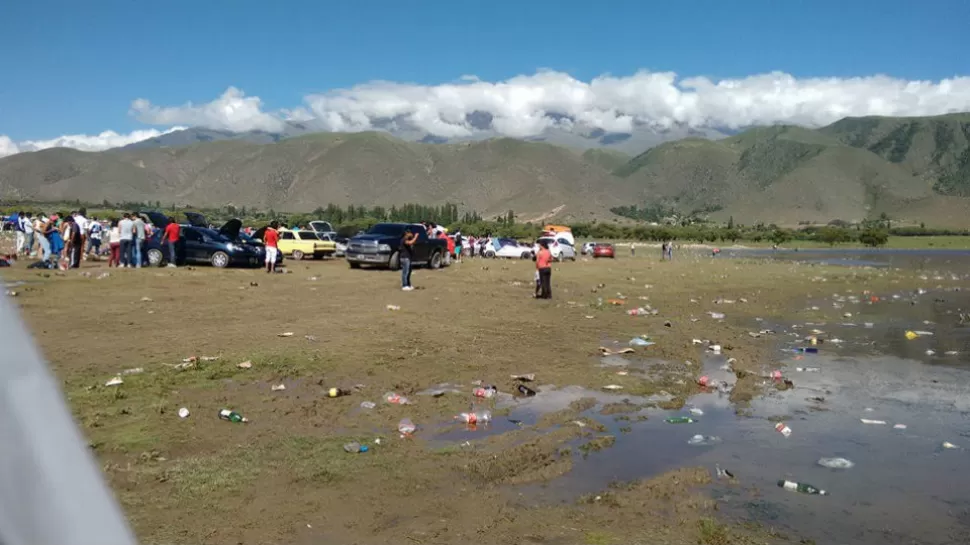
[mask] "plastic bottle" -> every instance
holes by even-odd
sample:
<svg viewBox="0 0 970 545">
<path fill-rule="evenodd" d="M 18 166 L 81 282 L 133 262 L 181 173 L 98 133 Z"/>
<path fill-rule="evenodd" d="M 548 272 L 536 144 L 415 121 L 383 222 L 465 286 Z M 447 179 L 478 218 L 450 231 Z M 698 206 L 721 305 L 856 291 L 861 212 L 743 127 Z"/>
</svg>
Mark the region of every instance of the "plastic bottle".
<svg viewBox="0 0 970 545">
<path fill-rule="evenodd" d="M 351 391 L 346 389 L 338 388 L 330 388 L 327 392 L 327 397 L 335 398 L 338 397 L 350 395 Z"/>
<path fill-rule="evenodd" d="M 670 417 L 665 419 L 665 422 L 669 424 L 684 424 L 697 423 L 699 420 L 689 417 Z"/>
<path fill-rule="evenodd" d="M 343 448 L 346 452 L 351 453 L 364 453 L 369 451 L 368 447 L 357 442 L 351 442 L 344 445 Z"/>
<path fill-rule="evenodd" d="M 481 398 L 491 398 L 495 396 L 498 392 L 496 387 L 491 385 L 487 385 L 473 389 L 473 396 Z"/>
<path fill-rule="evenodd" d="M 403 435 L 409 435 L 413 433 L 416 429 L 416 425 L 408 418 L 403 418 L 399 423 L 398 427 L 398 431 Z"/>
<path fill-rule="evenodd" d="M 219 418 L 230 422 L 237 423 L 245 423 L 249 420 L 240 414 L 234 411 L 228 409 L 224 409 L 219 411 Z"/>
<path fill-rule="evenodd" d="M 400 395 L 394 392 L 388 392 L 384 394 L 384 398 L 387 403 L 401 405 L 405 405 L 409 403 L 408 398 Z"/>
<path fill-rule="evenodd" d="M 462 413 L 454 418 L 460 421 L 469 424 L 486 424 L 490 422 L 492 418 L 491 412 L 487 410 L 482 411 L 470 412 Z"/>
<path fill-rule="evenodd" d="M 819 489 L 811 484 L 795 482 L 786 480 L 780 480 L 777 482 L 778 486 L 786 490 L 795 491 L 812 495 L 827 495 L 827 492 Z"/>
<path fill-rule="evenodd" d="M 822 370 L 818 367 L 796 367 L 796 371 L 799 372 L 819 372 Z"/>
<path fill-rule="evenodd" d="M 814 347 L 799 347 L 792 350 L 796 353 L 806 353 L 817 354 L 818 352 L 818 348 Z"/>
<path fill-rule="evenodd" d="M 780 422 L 776 424 L 775 429 L 777 431 L 786 437 L 790 437 L 792 433 L 791 428 L 787 426 L 784 422 Z"/>
</svg>

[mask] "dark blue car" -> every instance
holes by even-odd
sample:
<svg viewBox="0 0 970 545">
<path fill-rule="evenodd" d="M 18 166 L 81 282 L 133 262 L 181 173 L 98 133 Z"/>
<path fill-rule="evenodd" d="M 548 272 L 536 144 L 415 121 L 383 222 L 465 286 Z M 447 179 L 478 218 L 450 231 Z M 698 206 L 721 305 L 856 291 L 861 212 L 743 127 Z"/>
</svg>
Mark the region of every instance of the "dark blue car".
<svg viewBox="0 0 970 545">
<path fill-rule="evenodd" d="M 263 244 L 241 233 L 241 221 L 237 219 L 231 220 L 218 229 L 210 228 L 194 215 L 192 224 L 180 224 L 181 237 L 176 246 L 176 265 L 197 264 L 208 264 L 221 268 L 232 266 L 251 267 L 264 266 L 265 250 Z M 162 266 L 168 263 L 169 257 L 167 245 L 162 243 L 163 231 L 168 222 L 167 217 L 157 212 L 144 212 L 156 227 L 156 232 L 146 242 L 144 252 L 150 265 Z M 277 255 L 277 265 L 282 264 L 282 255 Z"/>
</svg>

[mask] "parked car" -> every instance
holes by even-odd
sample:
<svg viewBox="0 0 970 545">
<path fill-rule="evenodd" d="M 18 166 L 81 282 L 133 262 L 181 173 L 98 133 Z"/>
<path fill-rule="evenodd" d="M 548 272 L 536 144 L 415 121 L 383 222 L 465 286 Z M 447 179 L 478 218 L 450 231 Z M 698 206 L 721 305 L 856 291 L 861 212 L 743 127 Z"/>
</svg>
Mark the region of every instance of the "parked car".
<svg viewBox="0 0 970 545">
<path fill-rule="evenodd" d="M 400 245 L 405 229 L 409 228 L 414 233 L 418 235 L 418 239 L 413 248 L 412 264 L 415 266 L 426 265 L 434 270 L 440 268 L 444 262 L 447 251 L 447 242 L 443 239 L 432 239 L 428 237 L 425 228 L 419 224 L 393 223 L 380 223 L 373 226 L 365 233 L 351 238 L 347 247 L 346 258 L 351 268 L 359 268 L 363 265 L 367 265 L 398 270 L 400 266 Z"/>
<path fill-rule="evenodd" d="M 548 246 L 553 258 L 558 261 L 562 261 L 568 259 L 574 261 L 576 260 L 576 251 L 572 244 L 566 239 L 562 237 L 558 238 L 548 237 L 540 237 L 537 241 L 533 248 L 534 253 L 538 255 L 539 247 L 539 243 L 543 241 L 547 242 Z"/>
<path fill-rule="evenodd" d="M 581 255 L 592 255 L 593 250 L 598 243 L 596 242 L 587 242 L 582 245 L 581 250 Z"/>
<path fill-rule="evenodd" d="M 592 254 L 594 258 L 606 257 L 611 258 L 615 258 L 615 247 L 611 244 L 600 243 L 595 246 Z"/>
<path fill-rule="evenodd" d="M 181 237 L 176 246 L 176 260 L 178 265 L 193 264 L 208 264 L 221 268 L 232 266 L 263 266 L 265 259 L 265 251 L 263 245 L 242 242 L 239 231 L 242 223 L 238 220 L 232 220 L 218 230 L 184 224 L 180 225 Z M 167 246 L 162 243 L 163 231 L 165 224 L 159 227 L 153 235 L 146 240 L 145 251 L 149 264 L 155 266 L 162 266 L 168 262 Z M 282 256 L 277 256 L 277 264 L 282 263 Z"/>
<path fill-rule="evenodd" d="M 283 229 L 279 230 L 279 239 L 277 245 L 280 254 L 296 260 L 301 260 L 306 258 L 319 259 L 333 256 L 336 251 L 336 244 L 328 240 L 322 240 L 316 232 L 308 230 L 297 231 Z M 265 227 L 254 232 L 253 238 L 261 241 L 265 233 Z"/>
<path fill-rule="evenodd" d="M 335 250 L 334 257 L 345 257 L 347 246 L 349 239 L 345 238 L 339 238 L 332 233 L 328 233 L 316 232 L 322 241 L 323 240 L 334 242 L 335 246 Z"/>
<path fill-rule="evenodd" d="M 531 259 L 534 255 L 532 246 L 520 244 L 519 242 L 511 239 L 499 239 L 501 246 L 497 251 L 490 245 L 485 252 L 485 257 L 494 258 L 512 258 Z"/>
</svg>

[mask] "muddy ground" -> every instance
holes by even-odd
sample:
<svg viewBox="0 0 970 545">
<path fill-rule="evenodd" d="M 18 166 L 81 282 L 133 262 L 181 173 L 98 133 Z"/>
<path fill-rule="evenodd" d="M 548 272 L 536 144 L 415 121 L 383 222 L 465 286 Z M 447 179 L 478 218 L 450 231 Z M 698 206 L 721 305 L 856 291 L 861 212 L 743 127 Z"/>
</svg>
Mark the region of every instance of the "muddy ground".
<svg viewBox="0 0 970 545">
<path fill-rule="evenodd" d="M 812 311 L 797 308 L 807 297 L 916 287 L 916 273 L 690 257 L 669 263 L 622 256 L 615 260 L 584 260 L 555 266 L 553 301 L 532 300 L 532 262 L 474 260 L 439 271 L 416 271 L 414 293 L 400 292 L 397 273 L 349 269 L 344 262 L 288 262 L 291 274 L 271 275 L 252 270 L 178 269 L 109 270 L 102 263 L 85 262 L 82 270 L 63 273 L 30 271 L 23 264 L 1 271 L 5 282 L 24 280 L 15 300 L 62 383 L 77 418 L 142 543 L 457 543 L 754 543 L 799 542 L 765 527 L 721 518 L 703 486 L 711 480 L 710 468 L 686 468 L 642 482 L 622 483 L 567 504 L 543 505 L 518 488 L 542 483 L 569 472 L 580 451 L 567 445 L 607 449 L 623 436 L 606 439 L 595 426 L 574 425 L 582 403 L 524 426 L 468 444 L 443 446 L 429 439 L 471 403 L 472 381 L 494 382 L 503 393 L 515 391 L 509 374 L 536 373 L 539 384 L 576 385 L 598 390 L 609 383 L 624 387 L 619 393 L 639 396 L 665 392 L 674 397 L 663 408 L 676 407 L 699 388 L 695 382 L 703 349 L 691 340 L 716 340 L 735 361 L 735 369 L 760 374 L 779 357 L 764 340 L 748 336 L 753 318 L 796 314 L 809 321 Z M 648 378 L 598 366 L 599 346 L 620 349 L 635 335 L 648 335 L 658 344 L 636 351 L 657 364 Z M 754 376 L 739 380 L 731 399 L 740 407 L 760 391 L 762 380 Z M 416 394 L 439 383 L 461 384 L 460 392 L 433 397 Z M 234 425 L 216 418 L 221 408 L 236 409 L 252 421 Z M 402 439 L 395 430 L 404 416 L 420 426 L 417 436 Z M 381 402 L 387 390 L 410 396 L 414 404 L 402 407 Z M 348 455 L 341 446 L 352 439 L 370 445 L 370 453 Z M 175 366 L 190 356 L 215 356 L 219 359 L 180 369 Z M 123 376 L 124 384 L 109 388 L 104 382 L 132 367 L 145 371 Z M 658 315 L 630 317 L 625 310 L 650 304 Z M 354 388 L 352 395 L 331 399 L 324 394 L 331 387 Z M 377 403 L 375 410 L 360 409 L 363 400 Z M 176 415 L 181 406 L 192 412 L 185 420 Z M 726 320 L 712 319 L 708 312 L 725 312 Z M 623 296 L 623 306 L 606 301 Z"/>
</svg>

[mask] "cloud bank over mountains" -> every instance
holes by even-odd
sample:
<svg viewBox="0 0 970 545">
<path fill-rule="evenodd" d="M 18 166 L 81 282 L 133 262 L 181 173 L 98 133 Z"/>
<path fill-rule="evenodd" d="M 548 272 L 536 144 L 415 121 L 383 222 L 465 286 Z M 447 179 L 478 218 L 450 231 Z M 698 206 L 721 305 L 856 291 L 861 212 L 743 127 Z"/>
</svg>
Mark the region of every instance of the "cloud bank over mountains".
<svg viewBox="0 0 970 545">
<path fill-rule="evenodd" d="M 970 110 L 970 76 L 933 81 L 911 81 L 882 76 L 846 78 L 798 78 L 780 71 L 734 79 L 713 80 L 703 77 L 680 78 L 673 72 L 641 72 L 621 77 L 605 75 L 586 82 L 562 72 L 544 71 L 491 83 L 469 75 L 449 84 L 427 85 L 377 81 L 304 97 L 304 103 L 291 109 L 268 112 L 259 96 L 246 96 L 242 90 L 230 86 L 219 98 L 205 104 L 157 105 L 141 97 L 130 103 L 129 114 L 139 122 L 159 129 L 138 130 L 128 134 L 106 131 L 97 135 L 67 135 L 41 141 L 15 142 L 0 134 L 0 156 L 62 145 L 88 151 L 121 146 L 191 126 L 224 131 L 284 133 L 295 126 L 311 131 L 352 131 L 381 130 L 438 140 L 472 138 L 485 134 L 523 138 L 536 136 L 550 130 L 617 133 L 666 130 L 674 127 L 731 129 L 784 123 L 818 128 L 847 116 L 927 116 Z"/>
</svg>

